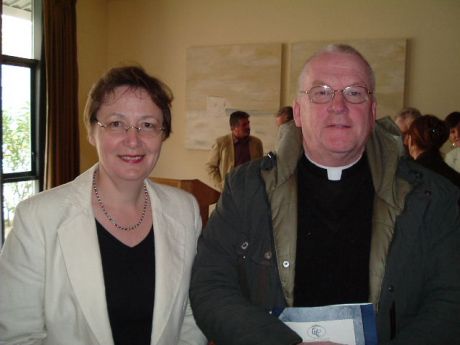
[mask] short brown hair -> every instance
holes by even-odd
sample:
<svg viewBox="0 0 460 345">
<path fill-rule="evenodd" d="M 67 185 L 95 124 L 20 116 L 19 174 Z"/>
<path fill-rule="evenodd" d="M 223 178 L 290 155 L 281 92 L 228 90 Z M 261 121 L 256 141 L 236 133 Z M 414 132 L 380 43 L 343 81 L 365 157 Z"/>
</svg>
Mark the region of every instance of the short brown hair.
<svg viewBox="0 0 460 345">
<path fill-rule="evenodd" d="M 449 137 L 449 130 L 444 122 L 440 119 L 433 115 L 422 115 L 424 116 L 417 117 L 411 124 L 407 133 L 414 142 L 416 146 L 425 151 L 435 150 L 439 150 Z"/>
<path fill-rule="evenodd" d="M 243 111 L 235 111 L 230 114 L 229 122 L 230 126 L 233 130 L 234 127 L 238 126 L 240 120 L 243 119 L 248 119 L 250 115 L 247 113 Z"/>
<path fill-rule="evenodd" d="M 293 118 L 293 108 L 290 106 L 285 106 L 280 108 L 276 115 L 277 117 L 285 114 L 288 120 L 292 120 Z"/>
<path fill-rule="evenodd" d="M 451 129 L 457 127 L 457 126 L 460 122 L 460 112 L 456 111 L 447 115 L 446 119 L 445 117 L 445 122 L 448 128 Z"/>
<path fill-rule="evenodd" d="M 125 66 L 111 69 L 94 84 L 89 93 L 85 107 L 84 114 L 84 122 L 89 134 L 93 124 L 97 121 L 97 114 L 107 95 L 113 93 L 116 88 L 122 86 L 127 86 L 131 89 L 136 89 L 140 88 L 145 90 L 149 95 L 154 103 L 159 107 L 162 112 L 163 117 L 164 139 L 168 138 L 172 130 L 171 125 L 171 103 L 173 99 L 173 94 L 169 87 L 159 79 L 147 74 L 143 68 L 139 66 Z"/>
</svg>

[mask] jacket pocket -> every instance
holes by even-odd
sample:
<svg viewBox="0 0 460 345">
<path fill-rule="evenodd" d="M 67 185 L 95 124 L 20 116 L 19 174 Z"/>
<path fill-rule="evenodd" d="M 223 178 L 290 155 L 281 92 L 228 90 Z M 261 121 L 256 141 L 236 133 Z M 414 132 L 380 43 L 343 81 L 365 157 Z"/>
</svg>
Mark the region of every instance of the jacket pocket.
<svg viewBox="0 0 460 345">
<path fill-rule="evenodd" d="M 254 304 L 266 306 L 272 293 L 271 287 L 273 283 L 272 279 L 274 266 L 274 262 L 271 249 L 263 249 L 263 247 L 258 246 L 257 250 L 251 250 L 251 243 L 245 240 L 244 240 L 239 243 L 237 250 L 238 258 L 238 276 L 242 293 L 246 297 Z"/>
</svg>

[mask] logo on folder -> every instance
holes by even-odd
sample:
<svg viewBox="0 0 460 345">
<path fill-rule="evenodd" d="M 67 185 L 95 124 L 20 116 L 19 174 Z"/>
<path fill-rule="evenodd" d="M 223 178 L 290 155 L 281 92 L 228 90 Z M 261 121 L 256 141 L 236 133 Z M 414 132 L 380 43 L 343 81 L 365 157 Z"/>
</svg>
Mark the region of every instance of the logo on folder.
<svg viewBox="0 0 460 345">
<path fill-rule="evenodd" d="M 312 338 L 315 339 L 321 339 L 325 337 L 327 333 L 325 328 L 320 325 L 315 324 L 307 329 L 307 335 Z"/>
</svg>

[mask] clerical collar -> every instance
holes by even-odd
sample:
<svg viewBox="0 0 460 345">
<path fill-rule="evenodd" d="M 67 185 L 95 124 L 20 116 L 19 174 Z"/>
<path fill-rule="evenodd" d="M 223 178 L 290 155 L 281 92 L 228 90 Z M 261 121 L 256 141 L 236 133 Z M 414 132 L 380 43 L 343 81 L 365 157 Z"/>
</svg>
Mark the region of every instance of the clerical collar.
<svg viewBox="0 0 460 345">
<path fill-rule="evenodd" d="M 352 163 L 345 166 L 337 167 L 331 167 L 325 166 L 315 162 L 305 153 L 305 157 L 313 164 L 318 167 L 326 170 L 327 172 L 328 180 L 333 181 L 340 181 L 342 176 L 342 172 L 347 169 L 356 164 L 361 158 L 361 156 L 357 157 L 359 158 L 353 162 Z"/>
</svg>

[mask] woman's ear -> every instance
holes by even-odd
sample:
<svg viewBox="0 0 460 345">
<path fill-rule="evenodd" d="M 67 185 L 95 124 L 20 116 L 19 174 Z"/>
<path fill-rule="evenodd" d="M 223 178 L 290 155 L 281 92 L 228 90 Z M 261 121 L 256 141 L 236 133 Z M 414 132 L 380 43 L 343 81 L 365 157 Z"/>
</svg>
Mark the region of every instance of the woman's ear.
<svg viewBox="0 0 460 345">
<path fill-rule="evenodd" d="M 94 126 L 91 126 L 91 128 L 89 132 L 88 133 L 88 142 L 93 146 L 95 146 L 94 129 Z"/>
</svg>

